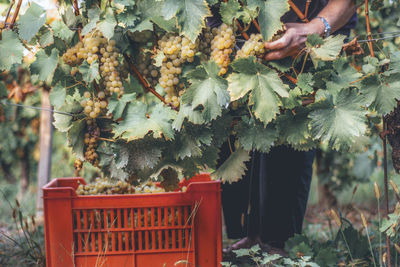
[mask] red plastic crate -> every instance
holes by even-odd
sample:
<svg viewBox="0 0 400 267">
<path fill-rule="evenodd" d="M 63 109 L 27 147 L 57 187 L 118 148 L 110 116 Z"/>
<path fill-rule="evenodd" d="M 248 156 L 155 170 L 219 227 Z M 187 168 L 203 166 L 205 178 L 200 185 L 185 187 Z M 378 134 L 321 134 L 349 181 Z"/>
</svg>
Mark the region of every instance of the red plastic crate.
<svg viewBox="0 0 400 267">
<path fill-rule="evenodd" d="M 53 180 L 43 188 L 45 227 L 46 253 L 47 267 L 93 267 L 97 266 L 120 267 L 126 266 L 143 267 L 158 266 L 162 267 L 177 266 L 187 266 L 210 267 L 219 266 L 222 259 L 221 212 L 220 187 L 220 181 L 211 181 L 209 175 L 201 174 L 191 179 L 186 192 L 175 192 L 152 194 L 120 195 L 108 195 L 82 196 L 75 193 L 78 183 L 86 183 L 82 178 L 58 178 Z"/>
</svg>

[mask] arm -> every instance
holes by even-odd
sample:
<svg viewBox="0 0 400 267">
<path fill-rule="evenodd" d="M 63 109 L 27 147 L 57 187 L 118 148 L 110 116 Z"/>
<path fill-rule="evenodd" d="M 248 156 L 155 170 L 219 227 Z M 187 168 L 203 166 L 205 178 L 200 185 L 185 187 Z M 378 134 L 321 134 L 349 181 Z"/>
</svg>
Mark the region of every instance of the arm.
<svg viewBox="0 0 400 267">
<path fill-rule="evenodd" d="M 297 55 L 304 46 L 308 35 L 313 34 L 323 35 L 325 28 L 324 23 L 319 18 L 315 18 L 308 23 L 288 23 L 284 26 L 286 31 L 284 35 L 278 40 L 271 42 L 265 42 L 265 48 L 272 51 L 265 55 L 265 60 L 276 60 L 291 56 Z M 330 0 L 326 6 L 321 11 L 318 16 L 325 18 L 328 22 L 332 29 L 332 33 L 344 26 L 356 11 L 356 5 L 353 0 Z"/>
</svg>

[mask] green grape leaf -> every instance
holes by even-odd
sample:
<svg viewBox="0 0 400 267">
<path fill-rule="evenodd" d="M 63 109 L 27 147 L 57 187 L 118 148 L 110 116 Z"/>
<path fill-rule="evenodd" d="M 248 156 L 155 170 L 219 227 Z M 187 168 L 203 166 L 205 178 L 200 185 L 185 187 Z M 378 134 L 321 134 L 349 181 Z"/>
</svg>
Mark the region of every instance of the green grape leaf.
<svg viewBox="0 0 400 267">
<path fill-rule="evenodd" d="M 295 114 L 289 110 L 285 111 L 285 113 L 278 117 L 277 122 L 277 126 L 279 130 L 279 136 L 282 140 L 286 140 L 287 143 L 293 145 L 306 144 L 308 139 L 311 137 L 309 126 L 311 120 L 308 118 L 309 110 L 303 107 L 299 107 L 294 110 Z"/>
<path fill-rule="evenodd" d="M 84 35 L 85 35 L 92 31 L 96 26 L 96 25 L 100 18 L 100 9 L 98 8 L 92 8 L 88 10 L 88 13 L 89 23 L 86 24 L 82 29 L 81 34 Z"/>
<path fill-rule="evenodd" d="M 215 179 L 219 179 L 225 182 L 231 183 L 237 181 L 241 179 L 245 173 L 247 169 L 245 162 L 249 161 L 250 157 L 248 151 L 241 148 L 239 148 L 231 154 L 227 160 L 214 172 L 210 175 Z"/>
<path fill-rule="evenodd" d="M 237 1 L 239 0 L 229 0 L 226 2 L 222 2 L 220 8 L 220 12 L 222 19 L 222 20 L 224 23 L 229 25 L 232 24 L 233 19 L 238 18 L 241 16 L 241 7 L 239 2 Z"/>
<path fill-rule="evenodd" d="M 311 120 L 312 133 L 314 138 L 321 138 L 322 142 L 326 142 L 334 149 L 340 149 L 343 147 L 350 147 L 356 138 L 363 135 L 366 130 L 366 110 L 361 108 L 362 104 L 359 96 L 354 90 L 346 89 L 342 89 L 335 98 L 327 92 L 325 100 L 315 103 L 312 107 L 314 110 L 310 113 L 309 117 Z"/>
<path fill-rule="evenodd" d="M 174 17 L 168 20 L 167 20 L 160 14 L 163 14 L 162 10 L 164 5 L 163 6 L 163 2 L 162 2 L 158 0 L 138 0 L 137 3 L 138 8 L 141 16 L 141 20 L 142 22 L 148 20 L 153 22 L 159 26 L 159 27 L 168 32 L 176 31 L 176 18 Z"/>
<path fill-rule="evenodd" d="M 40 36 L 39 43 L 42 48 L 44 48 L 54 43 L 54 39 L 53 34 L 50 30 L 46 29 L 46 31 Z"/>
<path fill-rule="evenodd" d="M 24 47 L 18 38 L 17 34 L 14 32 L 10 30 L 4 30 L 2 33 L 2 38 L 0 41 L 0 70 L 9 70 L 13 64 L 17 63 L 21 63 L 23 56 Z"/>
<path fill-rule="evenodd" d="M 394 74 L 389 76 L 382 75 L 376 76 L 372 76 L 368 77 L 362 81 L 361 94 L 365 95 L 367 101 L 370 105 L 369 107 L 373 108 L 377 110 L 379 114 L 385 115 L 389 113 L 398 105 L 396 100 L 400 100 L 400 74 Z"/>
<path fill-rule="evenodd" d="M 350 86 L 357 87 L 358 87 L 358 83 L 355 82 L 362 76 L 357 70 L 356 70 L 347 62 L 346 58 L 339 58 L 339 59 L 333 62 L 333 66 L 336 72 L 333 72 L 331 77 L 327 83 L 326 84 L 328 90 L 338 91 L 343 88 L 349 88 Z"/>
<path fill-rule="evenodd" d="M 66 97 L 66 91 L 65 87 L 60 84 L 62 83 L 59 83 L 51 89 L 49 97 L 50 97 L 50 101 L 51 105 L 56 106 L 54 107 L 59 108 L 64 104 Z"/>
<path fill-rule="evenodd" d="M 228 78 L 229 83 L 228 90 L 233 101 L 241 98 L 249 92 L 250 92 L 249 104 L 253 106 L 252 108 L 256 117 L 266 124 L 275 118 L 282 103 L 279 97 L 288 97 L 289 95 L 288 91 L 276 72 L 264 65 L 257 62 L 256 61 L 255 57 L 236 59 L 231 65 L 234 71 Z"/>
<path fill-rule="evenodd" d="M 184 105 L 181 105 L 178 113 L 172 125 L 173 129 L 180 131 L 182 127 L 185 118 L 186 118 L 191 122 L 195 124 L 203 124 L 204 120 L 200 111 L 196 110 L 193 110 L 192 106 L 183 104 Z"/>
<path fill-rule="evenodd" d="M 135 26 L 140 18 L 139 18 L 134 9 L 129 8 L 125 10 L 125 11 L 118 14 L 117 13 L 117 17 L 119 25 L 122 23 L 124 26 L 125 27 L 131 28 L 131 27 Z M 146 20 L 151 26 L 152 29 L 152 24 L 150 21 Z M 143 21 L 139 23 L 143 23 Z"/>
<path fill-rule="evenodd" d="M 114 3 L 117 4 L 125 6 L 132 6 L 136 3 L 135 2 L 134 0 L 114 0 Z"/>
<path fill-rule="evenodd" d="M 55 36 L 67 42 L 70 42 L 74 34 L 74 32 L 68 28 L 68 27 L 64 22 L 59 20 L 56 20 L 51 23 L 51 28 L 53 29 L 54 35 Z"/>
<path fill-rule="evenodd" d="M 283 25 L 280 19 L 289 9 L 289 5 L 287 0 L 266 0 L 268 1 L 260 0 L 248 0 L 248 8 L 252 9 L 259 8 L 259 15 L 258 19 L 263 37 L 264 40 L 271 40 L 274 35 L 275 35 L 277 31 L 282 29 Z"/>
<path fill-rule="evenodd" d="M 295 87 L 295 88 L 290 90 L 289 93 L 289 97 L 285 98 L 282 99 L 283 106 L 287 109 L 292 109 L 298 106 L 302 105 L 302 93 L 299 87 Z"/>
<path fill-rule="evenodd" d="M 193 42 L 194 42 L 201 31 L 202 28 L 205 27 L 205 22 L 204 18 L 211 15 L 210 11 L 206 2 L 202 0 L 182 0 L 178 1 L 174 0 L 166 0 L 162 9 L 162 13 L 164 17 L 168 20 L 176 17 L 180 31 L 184 35 Z"/>
<path fill-rule="evenodd" d="M 149 110 L 147 105 L 142 102 L 135 102 L 129 104 L 122 122 L 115 125 L 113 131 L 115 135 L 130 141 L 142 138 L 152 131 L 153 138 L 160 138 L 163 136 L 170 139 L 174 139 L 174 132 L 171 123 L 175 116 L 175 112 L 168 107 L 166 107 L 161 103 L 157 105 L 151 110 Z"/>
<path fill-rule="evenodd" d="M 114 94 L 109 100 L 108 107 L 108 113 L 113 115 L 114 120 L 120 119 L 127 105 L 127 104 L 136 99 L 136 93 L 133 93 L 129 94 L 125 94 L 120 98 Z"/>
<path fill-rule="evenodd" d="M 154 140 L 147 140 L 146 138 L 144 139 L 132 141 L 127 144 L 129 151 L 129 156 L 128 169 L 133 170 L 153 169 L 157 165 L 161 159 L 162 153 L 162 149 L 161 151 L 162 145 L 158 142 L 154 142 Z"/>
<path fill-rule="evenodd" d="M 208 5 L 210 6 L 214 5 L 218 3 L 218 0 L 207 0 Z"/>
<path fill-rule="evenodd" d="M 86 121 L 84 119 L 72 122 L 71 128 L 69 129 L 68 134 L 69 145 L 71 146 L 74 153 L 78 159 L 83 160 L 84 160 L 84 143 L 85 135 Z"/>
<path fill-rule="evenodd" d="M 265 127 L 262 123 L 253 119 L 249 119 L 246 117 L 242 117 L 242 121 L 237 124 L 235 128 L 239 142 L 244 149 L 248 151 L 253 150 L 253 149 L 264 153 L 268 153 L 273 145 L 278 136 L 278 132 L 275 126 L 270 124 Z"/>
<path fill-rule="evenodd" d="M 45 50 L 39 50 L 39 51 L 36 55 L 36 60 L 30 65 L 30 69 L 32 74 L 38 74 L 38 79 L 42 81 L 46 81 L 49 85 L 51 82 L 53 75 L 58 63 L 58 52 L 56 48 L 52 48 L 50 56 L 46 54 Z"/>
<path fill-rule="evenodd" d="M 186 91 L 182 98 L 182 103 L 191 105 L 194 110 L 200 106 L 203 107 L 202 114 L 205 121 L 211 121 L 221 114 L 223 108 L 229 104 L 229 94 L 227 91 L 227 84 L 226 80 L 219 76 L 219 67 L 215 62 L 210 61 L 197 67 L 193 70 L 186 74 L 186 76 L 192 84 Z"/>
<path fill-rule="evenodd" d="M 41 27 L 45 24 L 46 18 L 46 11 L 39 5 L 34 2 L 32 2 L 30 6 L 24 14 L 19 18 L 18 23 L 19 35 L 22 39 L 27 41 L 28 42 L 34 37 Z"/>
<path fill-rule="evenodd" d="M 315 66 L 318 66 L 318 61 L 320 60 L 327 61 L 331 61 L 336 59 L 339 55 L 341 51 L 346 36 L 342 35 L 332 35 L 325 39 L 323 44 L 310 47 L 308 45 L 308 51 Z"/>
<path fill-rule="evenodd" d="M 62 132 L 66 132 L 72 127 L 73 117 L 68 115 L 57 113 L 53 113 L 54 120 L 53 124 L 58 131 Z M 68 113 L 75 114 L 81 111 L 82 109 L 81 105 L 74 99 L 70 96 L 67 96 L 64 105 L 61 106 L 57 111 Z"/>
<path fill-rule="evenodd" d="M 396 73 L 400 73 L 400 51 L 397 51 L 393 53 L 392 54 L 390 57 L 389 69 L 385 72 L 385 75 Z"/>
<path fill-rule="evenodd" d="M 297 76 L 297 85 L 301 90 L 304 93 L 311 93 L 315 90 L 313 88 L 314 84 L 313 77 L 312 73 L 303 73 Z"/>
<path fill-rule="evenodd" d="M 316 34 L 312 34 L 307 36 L 306 45 L 307 48 L 312 49 L 310 48 L 320 46 L 324 44 L 324 40 L 320 35 Z"/>
<path fill-rule="evenodd" d="M 97 27 L 103 34 L 106 38 L 110 40 L 113 37 L 114 33 L 114 29 L 117 24 L 114 14 L 111 8 L 107 8 L 105 16 L 105 20 L 100 21 L 97 26 Z"/>
<path fill-rule="evenodd" d="M 79 72 L 82 74 L 83 80 L 87 82 L 88 83 L 92 82 L 93 80 L 97 80 L 99 73 L 99 63 L 96 61 L 89 65 L 86 60 L 79 66 Z"/>
<path fill-rule="evenodd" d="M 322 248 L 320 249 L 315 257 L 315 262 L 321 266 L 327 266 L 331 267 L 336 266 L 339 261 L 339 259 L 335 248 L 331 247 L 325 247 L 327 248 Z"/>
</svg>

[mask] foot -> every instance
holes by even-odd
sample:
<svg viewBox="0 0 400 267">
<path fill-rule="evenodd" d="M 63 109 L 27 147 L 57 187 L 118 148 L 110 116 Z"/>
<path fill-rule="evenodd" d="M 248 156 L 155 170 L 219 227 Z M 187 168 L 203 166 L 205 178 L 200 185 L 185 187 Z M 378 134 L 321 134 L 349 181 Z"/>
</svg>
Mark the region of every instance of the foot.
<svg viewBox="0 0 400 267">
<path fill-rule="evenodd" d="M 250 248 L 255 245 L 259 243 L 259 239 L 258 238 L 254 238 L 246 237 L 242 239 L 228 247 L 223 249 L 224 254 L 225 253 L 229 253 L 233 251 L 231 250 L 236 250 L 244 248 Z"/>
</svg>

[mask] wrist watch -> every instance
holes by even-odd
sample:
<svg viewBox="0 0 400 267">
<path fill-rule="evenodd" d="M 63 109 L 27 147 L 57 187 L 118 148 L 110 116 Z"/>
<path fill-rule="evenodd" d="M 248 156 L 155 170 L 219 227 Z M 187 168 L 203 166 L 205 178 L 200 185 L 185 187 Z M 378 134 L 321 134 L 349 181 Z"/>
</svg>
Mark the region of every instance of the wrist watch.
<svg viewBox="0 0 400 267">
<path fill-rule="evenodd" d="M 323 37 L 326 38 L 331 34 L 331 27 L 328 22 L 324 17 L 319 16 L 315 17 L 319 19 L 324 23 L 325 26 L 324 35 Z"/>
</svg>

